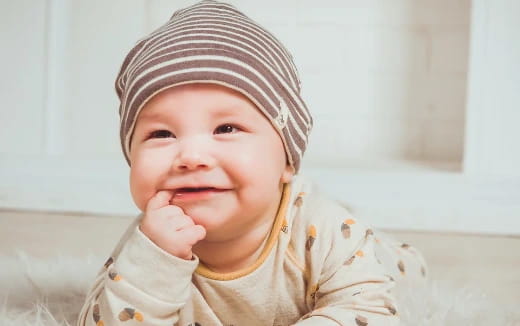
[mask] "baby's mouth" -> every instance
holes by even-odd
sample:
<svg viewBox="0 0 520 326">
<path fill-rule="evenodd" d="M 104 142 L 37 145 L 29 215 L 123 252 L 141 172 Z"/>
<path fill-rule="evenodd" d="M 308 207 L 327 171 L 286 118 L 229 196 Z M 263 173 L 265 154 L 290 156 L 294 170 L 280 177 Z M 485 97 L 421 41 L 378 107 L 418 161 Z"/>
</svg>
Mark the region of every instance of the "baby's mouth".
<svg viewBox="0 0 520 326">
<path fill-rule="evenodd" d="M 180 188 L 175 191 L 175 194 L 189 193 L 193 193 L 209 191 L 217 191 L 221 190 L 213 187 L 186 187 L 184 188 Z"/>
<path fill-rule="evenodd" d="M 228 189 L 223 189 L 212 187 L 183 187 L 175 190 L 172 200 L 175 201 L 181 201 L 200 200 L 209 198 L 213 195 L 226 191 Z"/>
</svg>

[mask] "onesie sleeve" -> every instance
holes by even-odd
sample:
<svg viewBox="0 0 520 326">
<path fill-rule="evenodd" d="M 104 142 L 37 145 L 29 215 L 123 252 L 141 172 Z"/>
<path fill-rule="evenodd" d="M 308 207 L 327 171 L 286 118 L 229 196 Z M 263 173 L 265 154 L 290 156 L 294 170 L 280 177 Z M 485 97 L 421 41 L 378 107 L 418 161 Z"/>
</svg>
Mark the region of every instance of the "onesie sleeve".
<svg viewBox="0 0 520 326">
<path fill-rule="evenodd" d="M 312 215 L 316 218 L 306 221 L 307 235 L 305 250 L 308 284 L 306 300 L 310 312 L 301 318 L 295 325 L 302 326 L 315 325 L 354 326 L 399 325 L 399 319 L 394 297 L 392 291 L 395 281 L 376 256 L 374 232 L 355 219 L 343 208 L 331 202 L 333 208 L 325 207 Z"/>
<path fill-rule="evenodd" d="M 173 256 L 159 248 L 140 231 L 137 220 L 130 227 L 116 248 L 99 273 L 87 297 L 78 319 L 77 326 L 153 325 L 166 325 L 170 326 L 177 322 L 179 311 L 185 304 L 191 295 L 191 277 L 198 263 L 198 258 L 189 261 Z"/>
</svg>

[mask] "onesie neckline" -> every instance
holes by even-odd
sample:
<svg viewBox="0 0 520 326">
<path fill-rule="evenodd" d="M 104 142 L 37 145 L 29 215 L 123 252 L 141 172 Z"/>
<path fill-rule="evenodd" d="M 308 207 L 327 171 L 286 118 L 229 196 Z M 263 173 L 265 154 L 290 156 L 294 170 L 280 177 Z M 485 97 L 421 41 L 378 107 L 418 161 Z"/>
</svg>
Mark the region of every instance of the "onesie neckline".
<svg viewBox="0 0 520 326">
<path fill-rule="evenodd" d="M 251 265 L 237 271 L 226 273 L 220 273 L 212 271 L 201 262 L 200 262 L 195 271 L 195 273 L 208 279 L 224 281 L 237 279 L 251 273 L 263 264 L 269 255 L 277 240 L 284 223 L 288 204 L 291 192 L 291 187 L 290 183 L 286 183 L 283 187 L 282 195 L 276 217 L 273 223 L 273 226 L 262 251 L 258 259 Z"/>
</svg>

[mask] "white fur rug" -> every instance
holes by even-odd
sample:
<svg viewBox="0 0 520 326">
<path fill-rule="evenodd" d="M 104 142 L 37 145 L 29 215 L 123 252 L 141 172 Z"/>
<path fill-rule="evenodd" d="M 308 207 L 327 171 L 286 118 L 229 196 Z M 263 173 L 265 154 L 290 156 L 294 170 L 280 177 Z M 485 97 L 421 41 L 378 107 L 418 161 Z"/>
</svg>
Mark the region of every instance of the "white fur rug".
<svg viewBox="0 0 520 326">
<path fill-rule="evenodd" d="M 0 256 L 0 326 L 55 326 L 74 325 L 85 295 L 97 272 L 104 262 L 105 258 L 91 256 L 83 258 L 69 257 L 57 257 L 51 260 L 39 260 L 21 253 L 16 256 Z M 456 285 L 446 280 L 433 280 L 425 288 L 403 291 L 398 294 L 402 325 L 449 326 L 460 326 L 465 325 L 482 326 L 496 325 L 507 326 L 520 325 L 520 313 L 517 303 L 508 307 L 497 305 L 478 289 Z"/>
</svg>

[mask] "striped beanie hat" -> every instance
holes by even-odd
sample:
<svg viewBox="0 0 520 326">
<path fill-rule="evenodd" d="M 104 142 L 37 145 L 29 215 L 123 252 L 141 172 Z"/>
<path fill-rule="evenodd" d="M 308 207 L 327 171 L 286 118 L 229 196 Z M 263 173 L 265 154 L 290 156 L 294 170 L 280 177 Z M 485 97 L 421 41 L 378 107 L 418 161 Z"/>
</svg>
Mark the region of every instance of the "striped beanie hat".
<svg viewBox="0 0 520 326">
<path fill-rule="evenodd" d="M 125 58 L 116 80 L 116 90 L 120 100 L 120 134 L 122 147 L 126 159 L 129 165 L 131 139 L 138 115 L 147 102 L 156 94 L 168 88 L 187 83 L 212 83 L 222 85 L 240 92 L 253 102 L 272 124 L 282 139 L 289 163 L 297 172 L 308 141 L 308 136 L 312 126 L 312 119 L 300 94 L 300 81 L 291 55 L 274 36 L 231 5 L 211 0 L 205 0 L 191 6 L 177 11 L 165 24 L 138 42 Z"/>
</svg>

